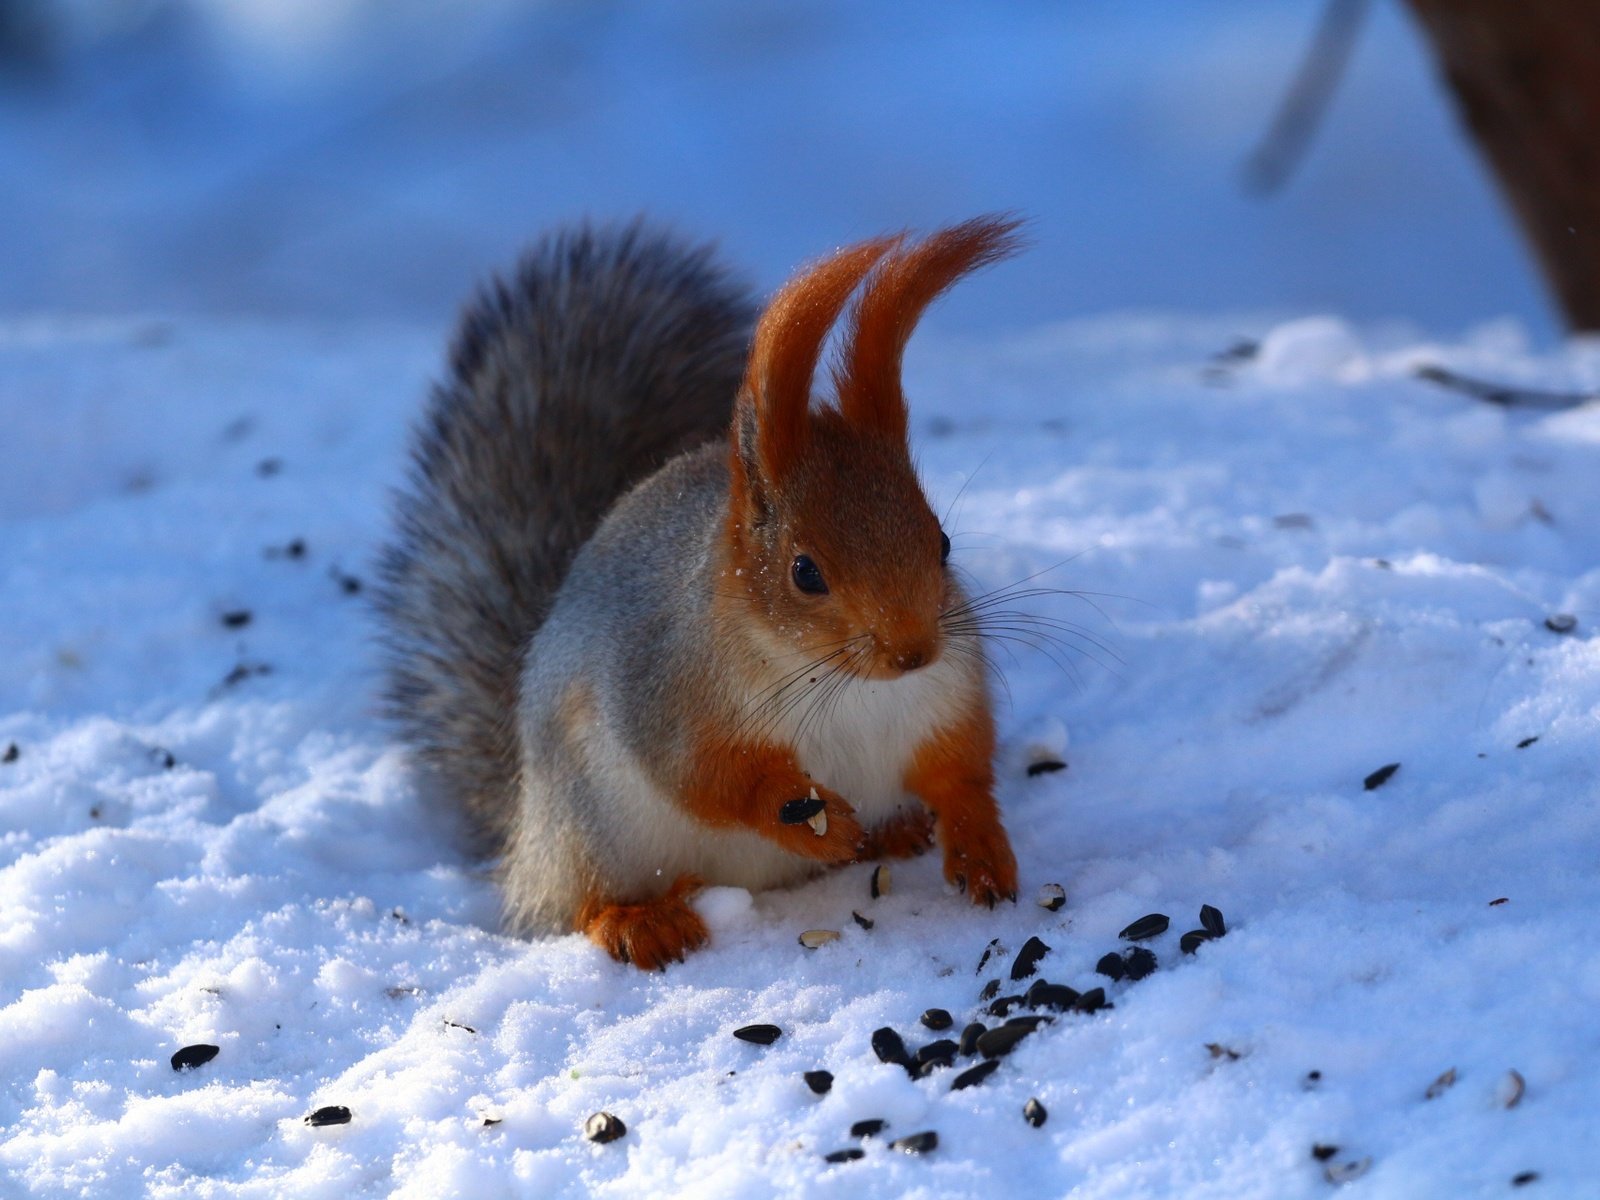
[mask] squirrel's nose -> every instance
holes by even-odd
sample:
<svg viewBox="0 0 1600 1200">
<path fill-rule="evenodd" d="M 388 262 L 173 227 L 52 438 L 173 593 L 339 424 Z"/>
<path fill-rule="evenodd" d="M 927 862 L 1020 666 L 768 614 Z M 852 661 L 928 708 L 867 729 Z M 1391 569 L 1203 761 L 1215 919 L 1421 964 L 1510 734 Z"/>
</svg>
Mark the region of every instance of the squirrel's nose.
<svg viewBox="0 0 1600 1200">
<path fill-rule="evenodd" d="M 920 649 L 908 649 L 897 652 L 893 657 L 894 665 L 901 670 L 908 672 L 922 667 L 927 662 L 927 657 L 924 651 Z"/>
</svg>

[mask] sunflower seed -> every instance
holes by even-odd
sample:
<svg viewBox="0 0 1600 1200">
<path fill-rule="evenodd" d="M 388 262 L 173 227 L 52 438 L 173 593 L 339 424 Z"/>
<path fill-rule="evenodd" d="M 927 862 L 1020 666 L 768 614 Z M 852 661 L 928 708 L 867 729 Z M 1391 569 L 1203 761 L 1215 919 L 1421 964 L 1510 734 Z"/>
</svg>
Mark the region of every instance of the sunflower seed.
<svg viewBox="0 0 1600 1200">
<path fill-rule="evenodd" d="M 1018 953 L 1011 967 L 1010 978 L 1014 981 L 1028 977 L 1036 973 L 1038 963 L 1052 948 L 1036 936 L 1031 936 Z"/>
<path fill-rule="evenodd" d="M 1577 626 L 1577 618 L 1571 613 L 1555 613 L 1547 617 L 1544 623 L 1546 628 L 1552 632 L 1563 634 L 1572 632 Z"/>
<path fill-rule="evenodd" d="M 1044 1125 L 1048 1117 L 1047 1108 L 1036 1098 L 1030 1098 L 1025 1104 L 1023 1110 L 1024 1119 L 1032 1126 L 1036 1128 Z"/>
<path fill-rule="evenodd" d="M 1396 762 L 1384 765 L 1372 772 L 1363 779 L 1364 790 L 1372 791 L 1386 783 L 1398 770 L 1402 764 Z"/>
<path fill-rule="evenodd" d="M 990 941 L 982 954 L 975 970 L 975 974 L 981 974 L 992 957 L 1004 951 L 999 938 L 995 938 Z"/>
<path fill-rule="evenodd" d="M 1066 898 L 1065 889 L 1060 884 L 1046 884 L 1040 888 L 1037 897 L 1038 905 L 1052 912 L 1058 911 L 1064 906 Z"/>
<path fill-rule="evenodd" d="M 857 925 L 865 930 L 870 930 L 874 928 L 875 924 L 874 920 L 863 915 L 856 911 L 852 911 L 852 918 Z"/>
<path fill-rule="evenodd" d="M 916 1053 L 914 1061 L 919 1069 L 919 1075 L 926 1075 L 937 1067 L 946 1067 L 953 1064 L 958 1048 L 957 1043 L 949 1039 L 940 1039 L 920 1048 Z"/>
<path fill-rule="evenodd" d="M 1213 938 L 1220 938 L 1226 935 L 1226 926 L 1222 913 L 1214 906 L 1208 904 L 1201 907 L 1199 915 L 1201 925 Z"/>
<path fill-rule="evenodd" d="M 996 999 L 986 1008 L 987 1015 L 1003 1017 L 1007 1015 L 1011 1009 L 1023 1004 L 1023 997 L 1019 995 L 1007 995 Z"/>
<path fill-rule="evenodd" d="M 1142 947 L 1133 947 L 1124 954 L 1124 961 L 1128 978 L 1133 981 L 1141 980 L 1153 972 L 1158 966 L 1156 956 L 1149 950 Z"/>
<path fill-rule="evenodd" d="M 1168 917 L 1159 913 L 1152 913 L 1140 918 L 1123 929 L 1118 935 L 1121 939 L 1131 941 L 1142 941 L 1157 937 L 1168 929 L 1170 922 Z"/>
<path fill-rule="evenodd" d="M 1095 971 L 1115 981 L 1121 980 L 1126 973 L 1126 966 L 1121 956 L 1114 952 L 1108 952 L 1096 963 Z"/>
<path fill-rule="evenodd" d="M 864 1151 L 858 1148 L 851 1147 L 831 1152 L 824 1156 L 824 1160 L 831 1164 L 839 1164 L 857 1160 L 864 1158 Z"/>
<path fill-rule="evenodd" d="M 1490 901 L 1488 906 L 1499 906 L 1509 902 L 1509 897 L 1501 897 Z"/>
<path fill-rule="evenodd" d="M 840 939 L 841 935 L 839 931 L 822 929 L 813 929 L 802 932 L 798 939 L 801 945 L 809 949 L 816 949 L 824 945 Z"/>
<path fill-rule="evenodd" d="M 347 1124 L 353 1119 L 350 1109 L 343 1105 L 330 1105 L 318 1108 L 304 1118 L 305 1123 L 312 1127 L 320 1127 Z"/>
<path fill-rule="evenodd" d="M 1066 985 L 1049 983 L 1041 980 L 1032 985 L 1025 997 L 1026 1006 L 1030 1008 L 1044 1008 L 1060 1012 L 1070 1011 L 1079 1000 L 1081 994 Z"/>
<path fill-rule="evenodd" d="M 911 1154 L 918 1154 L 931 1151 L 938 1146 L 938 1137 L 936 1131 L 924 1131 L 898 1139 L 890 1143 L 890 1149 L 897 1150 Z"/>
<path fill-rule="evenodd" d="M 7 764 L 17 761 L 20 755 L 20 748 L 15 742 L 11 742 L 6 747 L 2 755 L 0 753 L 0 762 Z"/>
<path fill-rule="evenodd" d="M 1314 1144 L 1311 1150 L 1311 1155 L 1316 1161 L 1325 1162 L 1333 1157 L 1338 1151 L 1338 1146 L 1326 1144 Z"/>
<path fill-rule="evenodd" d="M 1000 980 L 994 979 L 987 982 L 980 991 L 979 996 L 980 1003 L 993 1000 L 998 993 L 1000 985 Z"/>
<path fill-rule="evenodd" d="M 1043 774 L 1056 772 L 1065 769 L 1067 765 L 1065 762 L 1055 759 L 1039 759 L 1029 764 L 1025 771 L 1029 777 L 1036 777 Z"/>
<path fill-rule="evenodd" d="M 970 1056 L 977 1052 L 977 1039 L 988 1030 L 984 1023 L 974 1022 L 967 1025 L 963 1030 L 958 1043 L 958 1053 L 963 1056 Z"/>
<path fill-rule="evenodd" d="M 1517 1187 L 1521 1187 L 1536 1181 L 1540 1178 L 1539 1173 L 1535 1171 L 1522 1171 L 1511 1179 L 1512 1186 Z"/>
<path fill-rule="evenodd" d="M 1010 1018 L 1005 1022 L 1005 1026 L 1023 1027 L 1031 1031 L 1037 1029 L 1039 1025 L 1053 1023 L 1054 1018 L 1045 1014 L 1028 1014 Z"/>
<path fill-rule="evenodd" d="M 1242 1057 L 1242 1053 L 1238 1051 L 1220 1043 L 1206 1043 L 1205 1047 L 1213 1059 L 1225 1059 L 1229 1061 L 1236 1061 Z"/>
<path fill-rule="evenodd" d="M 1180 940 L 1180 951 L 1185 954 L 1194 954 L 1200 945 L 1207 941 L 1212 940 L 1212 935 L 1204 929 L 1199 930 L 1193 930 L 1183 935 Z"/>
<path fill-rule="evenodd" d="M 920 1022 L 928 1029 L 937 1031 L 951 1028 L 953 1020 L 949 1012 L 940 1008 L 929 1008 L 921 1015 Z"/>
<path fill-rule="evenodd" d="M 999 1059 L 992 1059 L 977 1064 L 963 1071 L 952 1080 L 950 1091 L 963 1090 L 982 1082 L 1000 1066 Z"/>
<path fill-rule="evenodd" d="M 1525 1079 L 1516 1069 L 1510 1069 L 1502 1079 L 1497 1094 L 1497 1098 L 1501 1106 L 1508 1109 L 1516 1107 L 1523 1098 L 1526 1088 Z"/>
<path fill-rule="evenodd" d="M 815 1094 L 822 1095 L 830 1092 L 834 1079 L 832 1073 L 825 1070 L 813 1070 L 803 1073 L 803 1079 L 807 1086 Z"/>
<path fill-rule="evenodd" d="M 1092 1013 L 1102 1008 L 1109 1007 L 1106 1002 L 1104 989 L 1097 987 L 1081 994 L 1074 1006 L 1076 1012 Z"/>
<path fill-rule="evenodd" d="M 1450 1089 L 1457 1082 L 1457 1070 L 1453 1067 L 1443 1073 L 1430 1084 L 1425 1093 L 1425 1099 L 1434 1099 Z"/>
<path fill-rule="evenodd" d="M 1010 1053 L 1021 1041 L 1032 1033 L 1033 1029 L 1027 1026 L 1006 1024 L 989 1030 L 976 1039 L 976 1049 L 985 1059 L 996 1059 Z"/>
<path fill-rule="evenodd" d="M 858 1138 L 875 1136 L 887 1127 L 887 1121 L 880 1119 L 864 1119 L 854 1123 L 849 1130 L 850 1136 Z"/>
<path fill-rule="evenodd" d="M 871 1046 L 879 1061 L 908 1067 L 912 1061 L 901 1037 L 892 1027 L 883 1027 L 874 1031 L 871 1036 Z"/>
<path fill-rule="evenodd" d="M 771 1045 L 782 1035 L 782 1031 L 778 1026 L 771 1024 L 753 1024 L 733 1030 L 733 1035 L 736 1039 L 759 1045 Z"/>
<path fill-rule="evenodd" d="M 171 1066 L 174 1071 L 196 1068 L 212 1060 L 219 1052 L 219 1046 L 208 1044 L 194 1044 L 180 1049 L 171 1056 Z"/>
<path fill-rule="evenodd" d="M 1351 1182 L 1361 1177 L 1370 1169 L 1372 1162 L 1370 1156 L 1337 1164 L 1329 1163 L 1324 1168 L 1324 1175 L 1329 1183 L 1342 1184 Z"/>
<path fill-rule="evenodd" d="M 879 865 L 873 870 L 870 881 L 870 896 L 875 899 L 889 894 L 891 890 L 891 877 L 889 867 L 885 865 Z"/>
<path fill-rule="evenodd" d="M 623 1121 L 609 1112 L 601 1111 L 593 1114 L 584 1121 L 583 1129 L 584 1135 L 588 1140 L 602 1144 L 616 1140 L 624 1136 L 627 1131 Z"/>
<path fill-rule="evenodd" d="M 824 811 L 825 802 L 817 796 L 813 787 L 811 797 L 788 800 L 779 809 L 779 822 L 786 825 L 796 825 L 809 822 Z"/>
</svg>

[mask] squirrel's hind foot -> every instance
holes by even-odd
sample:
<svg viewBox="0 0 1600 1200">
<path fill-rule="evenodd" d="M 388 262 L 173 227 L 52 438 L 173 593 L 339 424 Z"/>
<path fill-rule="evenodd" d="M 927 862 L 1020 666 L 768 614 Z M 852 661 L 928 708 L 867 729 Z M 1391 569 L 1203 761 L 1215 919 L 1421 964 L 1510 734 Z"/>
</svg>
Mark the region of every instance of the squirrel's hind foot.
<svg viewBox="0 0 1600 1200">
<path fill-rule="evenodd" d="M 867 831 L 865 845 L 861 858 L 867 860 L 883 858 L 911 858 L 922 854 L 933 846 L 935 834 L 935 819 L 932 812 L 920 805 L 899 812 L 883 823 Z"/>
<path fill-rule="evenodd" d="M 687 953 L 707 943 L 710 934 L 703 921 L 687 901 L 703 887 L 703 881 L 691 875 L 680 876 L 663 896 L 645 902 L 630 904 L 613 903 L 600 896 L 591 896 L 581 910 L 576 927 L 620 962 L 630 963 L 644 970 L 662 970 L 671 962 L 681 962 Z"/>
</svg>

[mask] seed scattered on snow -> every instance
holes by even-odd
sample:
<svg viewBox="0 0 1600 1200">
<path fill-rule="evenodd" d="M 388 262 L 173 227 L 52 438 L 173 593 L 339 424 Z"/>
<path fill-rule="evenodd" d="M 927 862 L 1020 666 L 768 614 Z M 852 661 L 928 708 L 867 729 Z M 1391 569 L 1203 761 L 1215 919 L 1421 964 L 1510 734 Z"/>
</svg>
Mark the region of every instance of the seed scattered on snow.
<svg viewBox="0 0 1600 1200">
<path fill-rule="evenodd" d="M 799 936 L 799 943 L 809 949 L 816 949 L 823 945 L 838 940 L 841 936 L 840 931 L 820 929 L 803 931 Z"/>
<path fill-rule="evenodd" d="M 779 809 L 779 822 L 786 825 L 796 825 L 809 822 L 825 809 L 825 802 L 817 797 L 813 788 L 811 797 L 788 800 Z"/>
<path fill-rule="evenodd" d="M 1316 1161 L 1326 1162 L 1337 1154 L 1338 1146 L 1326 1144 L 1314 1144 L 1311 1150 L 1311 1155 Z"/>
<path fill-rule="evenodd" d="M 1066 768 L 1067 764 L 1061 760 L 1053 759 L 1039 759 L 1029 764 L 1026 770 L 1028 777 L 1036 777 L 1043 774 L 1057 772 Z"/>
<path fill-rule="evenodd" d="M 1000 985 L 1000 980 L 994 979 L 987 982 L 981 990 L 979 996 L 980 1002 L 992 1001 L 998 993 Z"/>
<path fill-rule="evenodd" d="M 941 1008 L 929 1008 L 920 1016 L 920 1021 L 926 1028 L 937 1031 L 950 1028 L 953 1024 L 953 1019 L 948 1011 Z"/>
<path fill-rule="evenodd" d="M 20 755 L 20 749 L 17 743 L 11 741 L 0 756 L 0 763 L 8 764 L 16 762 Z"/>
<path fill-rule="evenodd" d="M 495 1126 L 503 1122 L 503 1117 L 487 1116 L 483 1116 L 480 1126 L 485 1128 Z"/>
<path fill-rule="evenodd" d="M 1181 936 L 1180 943 L 1180 951 L 1185 954 L 1194 954 L 1200 945 L 1213 939 L 1213 934 L 1203 929 L 1190 931 Z"/>
<path fill-rule="evenodd" d="M 1519 749 L 1525 749 L 1539 741 L 1539 735 L 1533 735 L 1522 739 L 1517 743 L 1515 748 Z"/>
<path fill-rule="evenodd" d="M 994 938 L 989 942 L 981 956 L 975 970 L 975 974 L 981 974 L 991 958 L 1004 952 L 999 938 Z"/>
<path fill-rule="evenodd" d="M 1024 1104 L 1023 1115 L 1028 1124 L 1036 1128 L 1045 1124 L 1048 1117 L 1048 1112 L 1044 1105 L 1036 1098 L 1031 1098 Z"/>
<path fill-rule="evenodd" d="M 210 1044 L 194 1044 L 182 1048 L 172 1055 L 170 1061 L 172 1069 L 176 1071 L 196 1068 L 210 1061 L 218 1055 L 220 1047 Z"/>
<path fill-rule="evenodd" d="M 1041 887 L 1037 896 L 1038 905 L 1052 912 L 1058 911 L 1064 906 L 1066 898 L 1065 889 L 1059 884 L 1051 883 Z"/>
<path fill-rule="evenodd" d="M 1499 906 L 1508 903 L 1509 899 L 1508 897 L 1501 897 L 1490 901 L 1489 906 Z"/>
<path fill-rule="evenodd" d="M 879 865 L 873 870 L 870 880 L 870 894 L 872 898 L 876 899 L 889 894 L 891 890 L 891 875 L 888 865 Z"/>
<path fill-rule="evenodd" d="M 312 1127 L 323 1127 L 350 1123 L 352 1119 L 351 1110 L 345 1105 L 330 1105 L 318 1108 L 304 1118 L 305 1123 Z"/>
<path fill-rule="evenodd" d="M 224 627 L 231 629 L 237 629 L 242 628 L 250 624 L 253 615 L 249 609 L 241 609 L 224 612 L 220 619 Z"/>
<path fill-rule="evenodd" d="M 938 1144 L 938 1137 L 936 1131 L 925 1131 L 906 1136 L 890 1143 L 891 1149 L 910 1154 L 919 1154 L 929 1152 L 935 1149 Z"/>
<path fill-rule="evenodd" d="M 1140 941 L 1152 939 L 1164 933 L 1169 928 L 1170 920 L 1165 914 L 1152 913 L 1140 918 L 1123 929 L 1118 935 L 1121 939 L 1131 941 Z"/>
<path fill-rule="evenodd" d="M 1329 1183 L 1338 1184 L 1350 1183 L 1364 1175 L 1371 1167 L 1372 1161 L 1369 1156 L 1359 1159 L 1336 1164 L 1328 1163 L 1324 1168 L 1324 1175 Z"/>
<path fill-rule="evenodd" d="M 871 1036 L 871 1047 L 880 1062 L 889 1063 L 905 1067 L 910 1065 L 912 1061 L 901 1037 L 892 1027 L 883 1027 L 874 1031 Z"/>
<path fill-rule="evenodd" d="M 950 1091 L 963 1090 L 981 1083 L 1000 1066 L 999 1059 L 992 1059 L 977 1064 L 963 1071 L 952 1080 Z"/>
<path fill-rule="evenodd" d="M 1097 987 L 1081 994 L 1074 1006 L 1075 1011 L 1091 1014 L 1103 1008 L 1112 1007 L 1106 1003 L 1104 989 Z"/>
<path fill-rule="evenodd" d="M 988 1029 L 984 1024 L 977 1022 L 968 1024 L 963 1030 L 958 1043 L 958 1053 L 963 1056 L 971 1056 L 977 1052 L 977 1039 Z"/>
<path fill-rule="evenodd" d="M 1497 1092 L 1497 1099 L 1501 1106 L 1508 1109 L 1516 1107 L 1525 1095 L 1526 1085 L 1523 1077 L 1516 1069 L 1510 1069 L 1502 1079 Z"/>
<path fill-rule="evenodd" d="M 1126 975 L 1126 966 L 1121 956 L 1114 952 L 1107 952 L 1097 963 L 1095 968 L 1096 972 L 1115 981 L 1121 980 Z"/>
<path fill-rule="evenodd" d="M 864 1157 L 864 1153 L 861 1149 L 852 1147 L 838 1150 L 824 1156 L 825 1161 L 832 1164 L 838 1164 L 858 1160 Z"/>
<path fill-rule="evenodd" d="M 919 1076 L 928 1075 L 934 1068 L 951 1066 L 957 1054 L 958 1044 L 952 1039 L 940 1039 L 922 1047 L 916 1052 L 915 1059 Z"/>
<path fill-rule="evenodd" d="M 1206 1048 L 1213 1059 L 1225 1059 L 1229 1061 L 1236 1061 L 1242 1057 L 1242 1053 L 1220 1043 L 1213 1042 L 1206 1044 Z"/>
<path fill-rule="evenodd" d="M 602 1144 L 612 1142 L 624 1136 L 627 1131 L 625 1123 L 619 1118 L 609 1112 L 601 1111 L 593 1114 L 584 1121 L 583 1129 L 584 1135 L 588 1140 Z"/>
<path fill-rule="evenodd" d="M 778 1026 L 771 1024 L 753 1024 L 733 1030 L 733 1036 L 737 1039 L 754 1044 L 765 1045 L 772 1045 L 782 1034 L 782 1030 Z"/>
<path fill-rule="evenodd" d="M 821 1095 L 828 1093 L 833 1085 L 834 1078 L 831 1072 L 824 1070 L 814 1070 L 803 1073 L 803 1079 L 807 1086 L 814 1094 Z"/>
<path fill-rule="evenodd" d="M 1070 1011 L 1080 999 L 1080 993 L 1068 986 L 1040 980 L 1033 984 L 1024 998 L 1026 1006 L 1030 1008 L 1044 1008 L 1060 1012 Z"/>
<path fill-rule="evenodd" d="M 875 924 L 874 920 L 865 916 L 857 911 L 852 911 L 852 918 L 856 924 L 865 930 L 870 930 L 874 928 Z"/>
<path fill-rule="evenodd" d="M 1546 628 L 1552 632 L 1560 634 L 1566 634 L 1572 632 L 1577 626 L 1577 618 L 1571 613 L 1555 613 L 1547 617 L 1544 623 Z"/>
<path fill-rule="evenodd" d="M 989 1016 L 1007 1017 L 1012 1008 L 1022 1005 L 1024 998 L 1020 995 L 1007 995 L 995 999 L 986 1010 Z"/>
<path fill-rule="evenodd" d="M 887 1120 L 873 1118 L 856 1121 L 850 1128 L 850 1136 L 858 1138 L 875 1136 L 883 1131 L 888 1125 Z"/>
<path fill-rule="evenodd" d="M 1457 1082 L 1457 1070 L 1453 1067 L 1443 1073 L 1430 1084 L 1425 1093 L 1424 1098 L 1430 1100 L 1438 1097 L 1451 1088 Z"/>
<path fill-rule="evenodd" d="M 1128 978 L 1133 981 L 1141 980 L 1154 972 L 1158 964 L 1156 956 L 1148 949 L 1141 947 L 1134 947 L 1124 953 L 1124 962 Z"/>
<path fill-rule="evenodd" d="M 1018 953 L 1011 967 L 1010 978 L 1014 981 L 1020 980 L 1036 973 L 1038 962 L 1051 951 L 1051 947 L 1036 936 L 1031 936 Z"/>
<path fill-rule="evenodd" d="M 1363 784 L 1365 790 L 1372 791 L 1386 783 L 1398 770 L 1402 764 L 1395 762 L 1380 767 L 1365 777 Z"/>
<path fill-rule="evenodd" d="M 1009 1023 L 987 1031 L 976 1039 L 977 1051 L 986 1059 L 997 1059 L 1010 1053 L 1019 1043 L 1033 1032 L 1033 1028 L 1027 1025 L 1014 1025 Z"/>
<path fill-rule="evenodd" d="M 1303 1090 L 1309 1091 L 1314 1090 L 1319 1086 L 1322 1080 L 1322 1073 L 1315 1069 L 1308 1072 L 1302 1083 Z"/>
<path fill-rule="evenodd" d="M 1201 907 L 1199 915 L 1200 925 L 1214 938 L 1224 937 L 1227 931 L 1223 915 L 1216 907 L 1208 904 Z"/>
<path fill-rule="evenodd" d="M 1512 1178 L 1511 1183 L 1513 1187 L 1521 1187 L 1534 1182 L 1540 1178 L 1538 1172 L 1529 1170 L 1521 1172 Z"/>
</svg>

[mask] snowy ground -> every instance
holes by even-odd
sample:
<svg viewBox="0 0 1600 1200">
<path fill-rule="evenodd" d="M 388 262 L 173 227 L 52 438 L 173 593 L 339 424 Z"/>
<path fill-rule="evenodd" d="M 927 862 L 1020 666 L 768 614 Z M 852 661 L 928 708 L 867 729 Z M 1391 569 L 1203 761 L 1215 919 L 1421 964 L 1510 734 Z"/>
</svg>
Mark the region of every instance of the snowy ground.
<svg viewBox="0 0 1600 1200">
<path fill-rule="evenodd" d="M 1094 595 L 1030 603 L 1092 634 L 1063 663 L 1020 649 L 1007 671 L 1001 801 L 1021 859 L 1025 902 L 990 914 L 947 892 L 931 859 L 895 866 L 893 893 L 873 902 L 864 865 L 785 893 L 706 895 L 715 945 L 658 977 L 617 965 L 576 936 L 527 944 L 495 933 L 495 894 L 425 802 L 373 706 L 374 659 L 361 579 L 384 529 L 383 491 L 398 475 L 404 428 L 440 355 L 436 328 L 166 321 L 6 322 L 1 328 L 0 751 L 18 749 L 0 768 L 0 1192 L 8 1196 L 765 1195 L 1318 1197 L 1333 1192 L 1311 1147 L 1371 1166 L 1340 1194 L 1407 1198 L 1590 1194 L 1600 1161 L 1591 1132 L 1600 1076 L 1600 958 L 1586 924 L 1600 903 L 1596 719 L 1600 714 L 1600 411 L 1511 413 L 1413 378 L 1420 363 L 1556 389 L 1600 387 L 1600 347 L 1533 355 L 1504 323 L 1438 345 L 1405 328 L 1107 316 L 999 341 L 919 339 L 910 369 L 920 457 L 936 503 L 955 502 L 956 559 L 988 586 L 1031 576 Z M 949 1070 L 918 1081 L 872 1056 L 870 1032 L 891 1024 L 915 1047 L 936 1037 L 915 1022 L 932 1005 L 966 1022 L 1030 934 L 1050 944 L 1040 974 L 1079 989 L 1104 983 L 1116 1008 L 1039 1029 L 981 1086 L 952 1093 Z M 1125 924 L 1150 911 L 1172 916 L 1149 979 L 1113 984 L 1093 972 Z M 1231 931 L 1187 957 L 1177 947 L 1204 902 L 1222 909 Z M 889 1121 L 861 1161 L 827 1165 L 857 1119 Z M 629 1133 L 605 1147 L 582 1140 L 579 1123 L 599 1108 L 621 1116 Z M 889 1151 L 886 1139 L 933 1129 L 940 1146 L 921 1158 Z M 176 1074 L 168 1056 L 193 1042 L 221 1047 L 206 1066 Z M 967 286 L 981 296 L 1029 270 L 1026 257 Z M 334 1103 L 350 1107 L 349 1125 L 311 1129 L 302 1118 Z M 730 1037 L 751 1021 L 784 1029 L 766 1049 Z M 795 937 L 809 927 L 843 929 L 842 942 L 807 952 Z M 1030 759 L 1063 748 L 1068 770 L 1028 778 Z M 1212 360 L 1241 335 L 1263 338 L 1254 357 Z M 1055 914 L 1030 899 L 1052 881 L 1069 897 Z M 1501 1104 L 1510 1069 L 1527 1080 L 1520 1105 Z M 819 1067 L 836 1077 L 820 1098 L 800 1078 Z M 1049 1109 L 1042 1129 L 1021 1119 L 1030 1096 Z M 1428 1100 L 1429 1083 L 1453 1067 L 1456 1085 Z M 1396 761 L 1400 770 L 1373 791 L 1363 778 Z M 975 970 L 992 937 L 1005 951 Z"/>
</svg>

